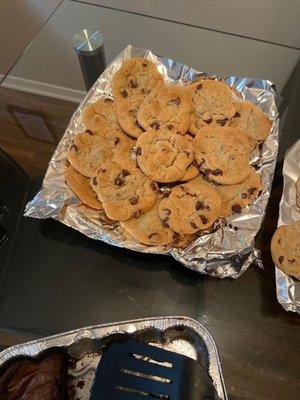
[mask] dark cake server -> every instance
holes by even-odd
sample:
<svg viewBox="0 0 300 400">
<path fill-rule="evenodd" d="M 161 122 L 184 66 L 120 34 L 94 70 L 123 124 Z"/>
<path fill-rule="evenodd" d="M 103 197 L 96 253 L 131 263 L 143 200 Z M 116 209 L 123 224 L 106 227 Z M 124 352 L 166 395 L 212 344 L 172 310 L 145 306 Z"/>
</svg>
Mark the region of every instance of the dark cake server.
<svg viewBox="0 0 300 400">
<path fill-rule="evenodd" d="M 156 398 L 166 400 L 215 400 L 219 399 L 214 388 L 212 381 L 207 373 L 197 361 L 185 356 L 137 341 L 129 340 L 125 342 L 114 343 L 109 346 L 104 351 L 96 372 L 91 394 L 90 400 L 143 400 Z"/>
</svg>

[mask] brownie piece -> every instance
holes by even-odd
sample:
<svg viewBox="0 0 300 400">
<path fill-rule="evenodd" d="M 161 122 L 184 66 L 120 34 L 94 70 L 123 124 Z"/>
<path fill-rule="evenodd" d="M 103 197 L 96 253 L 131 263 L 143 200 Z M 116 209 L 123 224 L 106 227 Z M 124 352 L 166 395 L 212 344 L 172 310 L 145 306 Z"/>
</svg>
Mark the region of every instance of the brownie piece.
<svg viewBox="0 0 300 400">
<path fill-rule="evenodd" d="M 50 355 L 40 360 L 19 360 L 10 365 L 3 373 L 0 377 L 0 400 L 69 400 L 67 385 L 67 359 L 65 354 L 58 354 Z"/>
</svg>

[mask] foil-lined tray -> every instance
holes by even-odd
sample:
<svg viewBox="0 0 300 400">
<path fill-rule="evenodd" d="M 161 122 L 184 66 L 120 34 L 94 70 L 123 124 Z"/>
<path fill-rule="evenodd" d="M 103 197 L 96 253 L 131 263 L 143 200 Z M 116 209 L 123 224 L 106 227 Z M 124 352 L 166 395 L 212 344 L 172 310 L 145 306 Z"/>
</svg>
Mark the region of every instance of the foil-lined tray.
<svg viewBox="0 0 300 400">
<path fill-rule="evenodd" d="M 280 204 L 278 226 L 282 225 L 286 225 L 300 220 L 300 209 L 297 205 L 296 200 L 296 181 L 300 174 L 300 140 L 298 140 L 288 151 L 285 156 L 283 168 L 284 187 Z M 285 273 L 276 267 L 276 287 L 278 300 L 285 310 L 300 313 L 300 282 L 294 278 L 285 274 Z"/>
<path fill-rule="evenodd" d="M 236 214 L 216 224 L 213 231 L 204 233 L 184 249 L 165 246 L 146 246 L 139 243 L 132 237 L 128 237 L 118 224 L 109 222 L 102 212 L 89 210 L 81 204 L 65 183 L 64 174 L 67 167 L 65 155 L 74 135 L 83 129 L 82 112 L 90 104 L 100 98 L 111 94 L 111 82 L 113 74 L 118 70 L 124 60 L 134 57 L 146 57 L 155 63 L 158 69 L 168 83 L 183 85 L 200 77 L 210 77 L 217 80 L 222 78 L 215 75 L 209 75 L 167 58 L 156 56 L 151 51 L 137 48 L 130 45 L 109 65 L 93 86 L 72 117 L 69 125 L 56 150 L 53 155 L 44 179 L 42 189 L 26 207 L 25 216 L 40 218 L 54 218 L 75 229 L 89 237 L 112 245 L 146 253 L 153 253 L 170 255 L 187 267 L 198 272 L 221 278 L 230 277 L 234 279 L 241 275 L 252 262 L 259 259 L 259 251 L 254 248 L 254 239 L 260 227 L 270 192 L 277 155 L 279 123 L 275 99 L 276 91 L 271 81 L 238 77 L 232 76 L 223 78 L 245 100 L 251 101 L 262 109 L 272 122 L 272 131 L 262 147 L 253 152 L 251 161 L 256 167 L 261 177 L 263 189 L 260 197 L 240 214 Z"/>
<path fill-rule="evenodd" d="M 69 390 L 72 394 L 72 399 L 88 400 L 96 368 L 100 360 L 103 347 L 114 341 L 126 337 L 138 340 L 187 356 L 196 360 L 204 367 L 211 377 L 215 388 L 221 400 L 227 400 L 227 395 L 217 348 L 212 336 L 202 324 L 190 318 L 169 316 L 169 317 L 150 318 L 86 327 L 11 347 L 0 353 L 0 368 L 14 359 L 21 357 L 39 357 L 43 352 L 53 349 L 63 348 L 74 361 L 69 368 Z"/>
</svg>

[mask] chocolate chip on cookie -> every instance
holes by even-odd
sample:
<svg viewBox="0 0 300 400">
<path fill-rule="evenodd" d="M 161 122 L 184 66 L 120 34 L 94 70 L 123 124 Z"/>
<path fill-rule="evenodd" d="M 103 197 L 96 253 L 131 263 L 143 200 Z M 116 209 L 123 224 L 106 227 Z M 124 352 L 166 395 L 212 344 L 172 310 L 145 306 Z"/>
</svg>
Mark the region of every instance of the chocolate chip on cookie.
<svg viewBox="0 0 300 400">
<path fill-rule="evenodd" d="M 116 109 L 117 119 L 120 126 L 127 134 L 136 139 L 144 130 L 139 124 L 137 120 L 137 113 L 139 106 L 140 102 L 138 101 L 135 102 L 132 101 L 128 102 L 118 102 Z"/>
<path fill-rule="evenodd" d="M 280 269 L 285 273 L 294 277 L 300 280 L 300 221 L 292 223 L 288 225 L 283 225 L 278 228 L 275 232 L 271 241 L 271 252 L 272 258 L 276 266 Z"/>
<path fill-rule="evenodd" d="M 239 130 L 234 128 L 209 127 L 205 127 L 198 132 L 193 141 L 195 153 L 195 159 L 199 169 L 208 179 L 220 184 L 230 185 L 231 184 L 237 184 L 243 181 L 249 176 L 250 172 L 249 158 L 251 149 L 251 144 L 246 134 Z"/>
<path fill-rule="evenodd" d="M 222 126 L 226 125 L 226 122 L 229 120 L 226 118 L 222 119 L 220 119 L 216 120 L 217 123 Z"/>
<path fill-rule="evenodd" d="M 137 158 L 137 162 L 144 174 L 154 181 L 164 183 L 177 181 L 182 178 L 185 174 L 189 165 L 192 163 L 194 156 L 193 148 L 191 142 L 183 136 L 166 130 L 157 132 L 152 130 L 144 132 L 137 140 L 136 144 L 140 150 Z"/>
<path fill-rule="evenodd" d="M 181 134 L 186 133 L 190 126 L 191 120 L 192 105 L 190 95 L 186 89 L 178 86 L 159 86 L 156 90 L 152 91 L 142 102 L 138 111 L 137 116 L 140 125 L 146 130 L 150 128 L 157 129 L 168 129 Z"/>
<path fill-rule="evenodd" d="M 138 204 L 139 200 L 139 197 L 138 196 L 134 196 L 129 199 L 130 204 L 134 205 Z"/>
<path fill-rule="evenodd" d="M 122 172 L 123 177 L 129 176 L 130 174 L 130 172 L 126 169 L 122 169 L 121 174 Z"/>
<path fill-rule="evenodd" d="M 142 154 L 141 151 L 141 147 L 137 147 L 135 154 L 138 156 L 140 156 Z"/>
<path fill-rule="evenodd" d="M 200 229 L 204 229 L 213 224 L 220 214 L 221 200 L 216 190 L 200 181 L 196 178 L 185 184 L 174 187 L 170 192 L 170 196 L 162 199 L 159 204 L 158 209 L 159 216 L 165 225 L 165 222 L 173 231 L 179 234 L 191 234 L 198 231 Z M 205 208 L 207 204 L 210 208 Z"/>
<path fill-rule="evenodd" d="M 241 130 L 247 134 L 251 142 L 253 147 L 265 141 L 269 134 L 271 129 L 271 123 L 265 114 L 256 106 L 250 102 L 235 102 L 234 105 L 236 111 L 233 119 L 231 120 L 230 125 L 237 128 Z"/>
<path fill-rule="evenodd" d="M 122 176 L 122 174 L 120 174 L 115 178 L 114 182 L 116 187 L 117 186 L 121 186 L 124 185 L 125 181 Z"/>
<path fill-rule="evenodd" d="M 123 62 L 121 68 L 114 74 L 112 82 L 112 88 L 113 94 L 117 102 L 136 102 L 140 103 L 144 97 L 159 85 L 163 84 L 163 77 L 158 71 L 155 65 L 151 61 L 139 58 L 133 58 Z"/>
<path fill-rule="evenodd" d="M 191 123 L 190 132 L 194 135 L 196 135 L 197 131 L 207 125 L 223 127 L 229 124 L 229 120 L 234 116 L 235 112 L 232 92 L 226 84 L 213 80 L 201 80 L 201 83 L 197 82 L 190 85 L 188 90 L 190 92 L 193 105 L 193 110 L 191 116 Z"/>
<path fill-rule="evenodd" d="M 261 189 L 261 183 L 259 175 L 256 173 L 255 169 L 251 168 L 249 176 L 242 182 L 238 184 L 230 185 L 216 185 L 215 188 L 220 196 L 222 200 L 221 212 L 221 216 L 226 217 L 234 213 L 242 213 L 242 208 L 253 202 L 258 196 Z"/>
<path fill-rule="evenodd" d="M 158 130 L 160 126 L 161 125 L 157 122 L 155 121 L 151 123 L 150 126 L 152 128 L 156 130 Z"/>
<path fill-rule="evenodd" d="M 105 211 L 108 217 L 114 220 L 125 221 L 133 217 L 137 218 L 141 214 L 152 208 L 156 201 L 157 195 L 157 191 L 152 189 L 153 182 L 149 179 L 138 169 L 133 161 L 128 159 L 120 159 L 115 161 L 107 160 L 102 169 L 106 172 L 97 171 L 91 182 L 93 189 L 101 200 Z M 95 177 L 97 180 L 97 185 L 92 184 Z"/>
<path fill-rule="evenodd" d="M 65 179 L 67 184 L 77 197 L 85 204 L 90 207 L 94 209 L 99 210 L 103 209 L 101 202 L 97 199 L 95 194 L 93 191 L 88 178 L 85 177 L 80 174 L 70 165 L 65 173 Z"/>
<path fill-rule="evenodd" d="M 142 214 L 137 218 L 132 218 L 128 220 L 120 223 L 123 229 L 131 235 L 141 243 L 148 245 L 166 245 L 170 244 L 177 239 L 177 233 L 175 238 L 174 236 L 175 234 L 168 226 L 166 222 L 165 226 L 160 219 L 158 215 L 158 209 L 159 199 L 154 206 L 154 207 Z"/>
<path fill-rule="evenodd" d="M 137 80 L 135 80 L 131 79 L 130 82 L 130 87 L 133 88 L 137 88 L 138 87 L 138 83 Z"/>
<path fill-rule="evenodd" d="M 199 200 L 199 201 L 196 202 L 196 207 L 195 205 L 196 210 L 201 210 L 205 209 L 205 207 L 204 202 Z"/>
<path fill-rule="evenodd" d="M 203 224 L 206 225 L 208 223 L 208 219 L 203 215 L 199 215 L 200 218 Z"/>
<path fill-rule="evenodd" d="M 233 204 L 232 207 L 231 207 L 234 213 L 241 213 L 241 206 L 238 204 Z"/>
<path fill-rule="evenodd" d="M 94 174 L 95 170 L 107 160 L 116 157 L 130 158 L 129 153 L 134 144 L 124 133 L 112 129 L 106 130 L 98 131 L 96 135 L 90 135 L 86 132 L 80 132 L 74 136 L 74 144 L 72 144 L 67 152 L 67 157 L 70 163 L 78 172 L 87 177 L 91 178 Z M 119 139 L 116 144 L 116 138 Z"/>
</svg>

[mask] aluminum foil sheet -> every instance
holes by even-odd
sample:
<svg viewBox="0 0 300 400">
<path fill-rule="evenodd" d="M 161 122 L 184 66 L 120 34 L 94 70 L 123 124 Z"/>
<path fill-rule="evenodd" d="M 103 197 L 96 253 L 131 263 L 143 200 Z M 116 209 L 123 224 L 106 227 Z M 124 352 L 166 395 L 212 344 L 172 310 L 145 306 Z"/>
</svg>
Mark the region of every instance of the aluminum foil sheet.
<svg viewBox="0 0 300 400">
<path fill-rule="evenodd" d="M 222 78 L 214 75 L 209 75 L 167 58 L 156 56 L 151 51 L 137 48 L 130 45 L 109 65 L 93 86 L 72 117 L 69 125 L 51 160 L 43 182 L 43 188 L 26 207 L 25 215 L 37 218 L 54 218 L 94 239 L 103 241 L 109 244 L 141 252 L 148 253 L 169 254 L 190 269 L 216 277 L 223 278 L 227 277 L 236 278 L 243 273 L 250 264 L 259 258 L 259 253 L 254 247 L 254 239 L 260 227 L 270 192 L 278 149 L 278 114 L 275 102 L 275 88 L 271 81 L 245 78 L 232 76 L 223 78 L 229 84 L 235 88 L 239 96 L 260 106 L 273 123 L 271 133 L 261 148 L 254 151 L 252 157 L 252 162 L 256 167 L 262 179 L 263 189 L 261 196 L 241 213 L 229 217 L 226 224 L 222 221 L 216 224 L 214 231 L 205 233 L 184 249 L 174 248 L 163 246 L 145 246 L 128 237 L 118 224 L 111 224 L 103 214 L 89 210 L 80 204 L 78 200 L 68 188 L 64 179 L 64 172 L 66 168 L 66 160 L 65 155 L 74 135 L 83 128 L 82 119 L 82 112 L 91 103 L 104 96 L 111 95 L 111 80 L 113 75 L 119 68 L 125 59 L 138 56 L 146 57 L 155 63 L 167 82 L 182 85 L 200 77 L 209 76 L 217 80 Z"/>
<path fill-rule="evenodd" d="M 221 400 L 227 400 L 227 395 L 217 348 L 213 338 L 204 326 L 195 320 L 185 317 L 160 317 L 105 324 L 83 328 L 11 347 L 0 353 L 0 368 L 7 362 L 15 358 L 23 356 L 30 357 L 36 357 L 45 351 L 53 348 L 64 348 L 71 357 L 76 360 L 69 369 L 69 390 L 73 393 L 71 398 L 78 400 L 88 400 L 96 368 L 101 358 L 101 353 L 104 346 L 125 336 L 145 342 L 195 359 L 205 368 L 211 377 L 215 388 Z"/>
<path fill-rule="evenodd" d="M 296 181 L 300 174 L 300 140 L 298 140 L 288 151 L 285 156 L 283 168 L 284 187 L 280 204 L 278 226 L 292 223 L 296 221 L 300 220 L 300 209 L 296 203 Z M 287 275 L 276 267 L 276 287 L 278 300 L 285 310 L 300 313 L 300 282 L 294 278 Z"/>
</svg>

